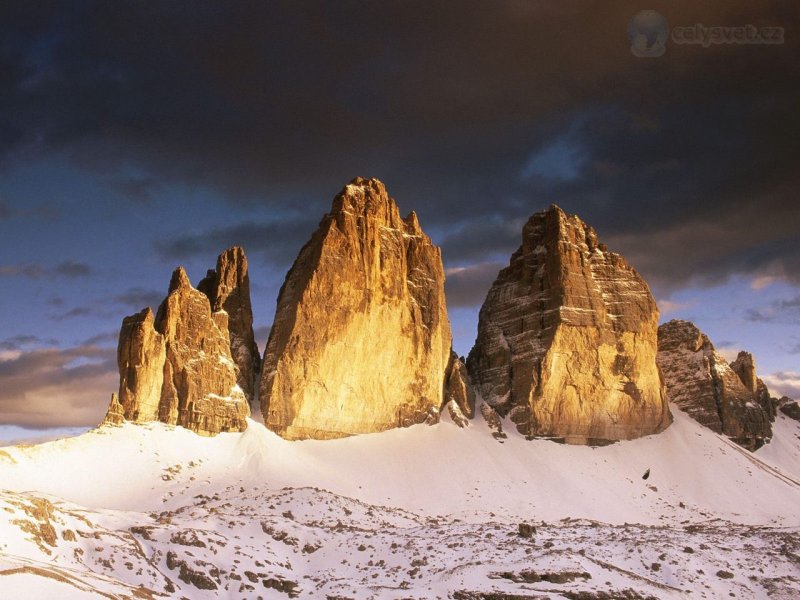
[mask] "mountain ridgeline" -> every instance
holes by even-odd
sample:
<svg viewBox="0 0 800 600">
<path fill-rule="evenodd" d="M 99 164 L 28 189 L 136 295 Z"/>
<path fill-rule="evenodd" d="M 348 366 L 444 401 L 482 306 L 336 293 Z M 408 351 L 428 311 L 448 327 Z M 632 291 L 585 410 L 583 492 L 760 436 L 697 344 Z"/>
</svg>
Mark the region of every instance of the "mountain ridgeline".
<svg viewBox="0 0 800 600">
<path fill-rule="evenodd" d="M 276 313 L 262 360 L 255 342 L 247 260 L 239 246 L 224 251 L 195 290 L 182 267 L 174 271 L 168 292 L 156 315 L 148 308 L 123 320 L 118 344 L 119 392 L 113 395 L 104 423 L 159 421 L 184 427 L 203 435 L 245 430 L 252 409 L 259 408 L 267 427 L 286 439 L 329 439 L 439 421 L 443 414 L 463 428 L 480 412 L 499 437 L 506 419 L 528 438 L 543 437 L 568 443 L 598 445 L 659 433 L 670 425 L 669 399 L 704 425 L 753 450 L 769 441 L 778 404 L 755 373 L 753 357 L 744 352 L 730 365 L 715 352 L 709 340 L 690 323 L 673 321 L 658 328 L 658 309 L 646 282 L 623 258 L 603 245 L 590 225 L 554 206 L 532 216 L 523 228 L 521 245 L 498 275 L 481 309 L 476 342 L 466 362 L 454 353 L 444 291 L 445 276 L 440 250 L 424 232 L 414 212 L 403 218 L 382 182 L 358 177 L 343 188 L 290 269 L 278 296 Z"/>
</svg>

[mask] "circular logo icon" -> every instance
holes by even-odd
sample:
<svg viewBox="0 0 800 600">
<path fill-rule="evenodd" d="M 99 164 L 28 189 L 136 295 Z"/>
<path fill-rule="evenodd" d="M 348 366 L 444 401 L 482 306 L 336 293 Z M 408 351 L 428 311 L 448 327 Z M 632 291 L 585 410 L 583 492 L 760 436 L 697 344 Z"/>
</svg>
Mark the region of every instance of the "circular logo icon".
<svg viewBox="0 0 800 600">
<path fill-rule="evenodd" d="M 661 57 L 665 52 L 669 30 L 667 22 L 664 16 L 653 10 L 643 10 L 636 14 L 629 23 L 628 33 L 631 44 L 630 50 L 635 57 Z"/>
</svg>

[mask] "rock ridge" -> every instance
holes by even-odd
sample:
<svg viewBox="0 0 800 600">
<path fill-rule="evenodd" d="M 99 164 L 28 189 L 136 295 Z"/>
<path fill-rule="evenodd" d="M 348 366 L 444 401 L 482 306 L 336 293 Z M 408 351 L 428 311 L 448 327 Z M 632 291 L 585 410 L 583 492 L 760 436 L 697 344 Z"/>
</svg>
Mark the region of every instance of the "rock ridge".
<svg viewBox="0 0 800 600">
<path fill-rule="evenodd" d="M 732 439 L 736 443 L 750 450 L 756 450 L 769 440 L 772 435 L 770 422 L 774 419 L 777 402 L 772 400 L 766 387 L 756 375 L 754 359 L 749 353 L 741 352 L 736 360 L 731 365 L 717 352 L 709 338 L 692 323 L 684 320 L 672 320 L 658 327 L 659 349 L 657 359 L 664 376 L 670 400 L 701 424 Z"/>
</svg>

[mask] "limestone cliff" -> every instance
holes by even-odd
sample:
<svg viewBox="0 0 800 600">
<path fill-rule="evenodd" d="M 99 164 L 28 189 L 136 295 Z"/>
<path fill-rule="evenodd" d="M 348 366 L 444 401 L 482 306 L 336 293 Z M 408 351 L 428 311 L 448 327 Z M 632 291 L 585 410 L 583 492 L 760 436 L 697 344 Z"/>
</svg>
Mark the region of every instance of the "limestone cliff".
<svg viewBox="0 0 800 600">
<path fill-rule="evenodd" d="M 595 231 L 576 216 L 566 215 L 560 208 L 554 206 L 531 217 L 523 228 L 522 246 L 512 255 L 509 266 L 500 271 L 480 311 L 477 339 L 467 361 L 470 376 L 484 400 L 502 416 L 509 416 L 523 434 L 561 439 L 569 443 L 601 443 L 644 436 L 664 429 L 671 423 L 663 383 L 656 364 L 658 310 L 647 284 L 625 260 L 599 243 Z"/>
<path fill-rule="evenodd" d="M 173 274 L 167 298 L 163 301 L 155 318 L 149 308 L 123 320 L 118 347 L 118 363 L 120 374 L 119 397 L 113 397 L 107 418 L 108 422 L 119 422 L 123 419 L 135 422 L 159 421 L 182 426 L 204 435 L 212 435 L 224 431 L 241 431 L 245 429 L 249 410 L 245 395 L 237 383 L 238 369 L 232 359 L 228 331 L 228 315 L 223 309 L 212 313 L 208 296 L 193 288 L 184 270 L 179 267 Z"/>
<path fill-rule="evenodd" d="M 228 333 L 230 340 L 230 352 L 239 370 L 237 382 L 252 405 L 256 383 L 260 367 L 260 356 L 255 340 L 253 328 L 253 320 L 247 259 L 242 248 L 232 247 L 219 255 L 215 270 L 209 270 L 206 277 L 198 285 L 198 290 L 208 295 L 212 312 L 225 311 L 228 316 Z"/>
<path fill-rule="evenodd" d="M 740 445 L 754 451 L 771 437 L 770 415 L 758 402 L 760 389 L 752 356 L 740 354 L 735 371 L 722 356 L 717 353 L 709 338 L 689 321 L 673 320 L 660 326 L 658 332 L 659 350 L 657 360 L 665 378 L 669 399 L 702 425 L 727 436 Z"/>
<path fill-rule="evenodd" d="M 414 212 L 404 219 L 380 180 L 356 178 L 342 190 L 289 271 L 279 295 L 276 314 L 264 356 L 260 385 L 260 402 L 267 427 L 289 439 L 313 438 L 327 439 L 435 421 L 444 399 L 445 378 L 450 356 L 451 334 L 443 291 L 444 276 L 440 251 L 421 229 Z"/>
</svg>

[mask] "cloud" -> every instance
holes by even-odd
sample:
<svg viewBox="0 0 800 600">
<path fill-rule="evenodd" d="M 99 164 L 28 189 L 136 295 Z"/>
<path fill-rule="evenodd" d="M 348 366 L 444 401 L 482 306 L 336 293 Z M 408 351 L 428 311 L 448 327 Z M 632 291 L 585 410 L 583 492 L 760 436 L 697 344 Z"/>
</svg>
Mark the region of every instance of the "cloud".
<svg viewBox="0 0 800 600">
<path fill-rule="evenodd" d="M 138 286 L 132 287 L 125 291 L 112 297 L 112 300 L 116 303 L 136 310 L 140 310 L 144 307 L 149 306 L 153 308 L 157 308 L 164 298 L 166 292 L 146 289 Z"/>
<path fill-rule="evenodd" d="M 776 300 L 764 307 L 758 308 L 750 308 L 746 309 L 744 316 L 746 320 L 753 322 L 777 322 L 789 324 L 800 324 L 800 295 L 791 298 Z"/>
<path fill-rule="evenodd" d="M 197 244 L 209 232 L 218 247 L 233 243 L 232 234 L 252 235 L 248 243 L 270 263 L 287 265 L 310 232 L 332 191 L 356 174 L 382 177 L 405 209 L 415 208 L 425 229 L 441 231 L 447 264 L 491 261 L 517 247 L 521 226 L 508 233 L 497 222 L 517 222 L 553 202 L 593 223 L 611 248 L 633 256 L 633 264 L 665 293 L 692 283 L 714 285 L 737 273 L 752 276 L 777 263 L 793 283 L 800 283 L 800 248 L 793 240 L 797 221 L 795 149 L 800 130 L 795 108 L 799 82 L 794 76 L 796 39 L 781 46 L 726 48 L 730 60 L 720 61 L 720 49 L 671 49 L 655 62 L 636 59 L 622 42 L 633 11 L 623 2 L 582 5 L 501 0 L 491 4 L 468 0 L 457 9 L 413 1 L 376 3 L 367 10 L 357 3 L 339 3 L 309 19 L 306 7 L 292 3 L 205 4 L 173 2 L 158 6 L 86 2 L 77 7 L 14 3 L 0 7 L 0 74 L 0 162 L 8 164 L 16 157 L 65 156 L 131 201 L 148 202 L 159 186 L 174 184 L 213 189 L 233 203 L 300 208 L 315 216 L 294 232 L 282 232 L 280 224 L 242 225 L 161 241 L 160 254 L 170 259 L 200 254 Z M 789 25 L 796 19 L 778 1 L 698 3 L 686 1 L 670 4 L 670 22 L 744 23 L 777 15 Z M 357 40 L 351 32 L 354 21 L 360 24 Z"/>
<path fill-rule="evenodd" d="M 54 267 L 49 269 L 39 264 L 27 264 L 0 266 L 0 277 L 16 277 L 20 276 L 34 279 L 44 277 L 52 278 L 57 277 L 61 277 L 72 279 L 86 277 L 92 274 L 92 268 L 87 264 L 69 260 L 58 264 Z"/>
<path fill-rule="evenodd" d="M 118 380 L 115 350 L 93 346 L 77 346 L 69 349 L 44 348 L 18 353 L 14 356 L 0 358 L 0 424 L 12 424 L 29 427 L 95 426 L 101 419 L 107 407 L 111 392 L 116 390 Z"/>
<path fill-rule="evenodd" d="M 34 345 L 43 345 L 41 344 L 53 345 L 58 344 L 58 341 L 52 338 L 45 340 L 36 335 L 26 334 L 18 334 L 0 341 L 0 349 L 12 351 L 22 349 Z"/>
<path fill-rule="evenodd" d="M 762 379 L 768 387 L 772 395 L 785 396 L 795 399 L 800 399 L 800 372 L 794 371 L 778 371 L 768 375 L 762 376 Z"/>
<path fill-rule="evenodd" d="M 148 204 L 152 202 L 153 194 L 159 187 L 159 180 L 153 177 L 146 176 L 144 177 L 118 177 L 107 180 L 107 185 L 121 196 L 126 199 L 139 204 Z"/>
<path fill-rule="evenodd" d="M 30 278 L 38 278 L 43 276 L 46 271 L 41 265 L 31 264 L 25 265 L 18 265 L 0 266 L 0 277 L 11 277 L 22 276 Z"/>
<path fill-rule="evenodd" d="M 81 342 L 81 346 L 103 346 L 107 344 L 111 344 L 116 345 L 119 335 L 119 331 L 109 331 L 100 333 L 94 335 Z"/>
<path fill-rule="evenodd" d="M 234 245 L 242 246 L 249 255 L 259 253 L 267 264 L 279 266 L 291 265 L 300 250 L 304 241 L 308 239 L 318 224 L 318 220 L 312 217 L 305 216 L 265 222 L 243 223 L 211 230 L 187 234 L 156 242 L 156 251 L 163 259 L 172 262 L 209 254 L 209 249 L 227 248 Z"/>
<path fill-rule="evenodd" d="M 512 219 L 497 215 L 478 221 L 468 221 L 454 227 L 451 232 L 445 234 L 440 244 L 442 248 L 443 258 L 446 264 L 468 262 L 499 255 L 508 256 L 521 244 L 522 235 L 523 219 Z"/>
<path fill-rule="evenodd" d="M 696 303 L 695 301 L 675 301 L 665 298 L 663 299 L 658 299 L 657 303 L 661 316 L 664 317 L 684 310 L 685 309 L 693 307 Z"/>
<path fill-rule="evenodd" d="M 85 306 L 79 306 L 62 313 L 51 315 L 49 319 L 60 322 L 80 317 L 88 317 L 97 314 L 94 310 Z"/>
<path fill-rule="evenodd" d="M 63 276 L 69 278 L 73 278 L 86 277 L 92 273 L 92 269 L 88 264 L 72 261 L 64 261 L 52 269 L 53 274 Z"/>
<path fill-rule="evenodd" d="M 490 288 L 500 270 L 508 265 L 498 262 L 484 262 L 462 267 L 451 268 L 446 270 L 445 290 L 447 303 L 449 308 L 479 306 L 483 303 Z"/>
<path fill-rule="evenodd" d="M 6 202 L 0 200 L 0 220 L 4 220 L 9 218 L 12 213 L 11 209 Z"/>
</svg>

